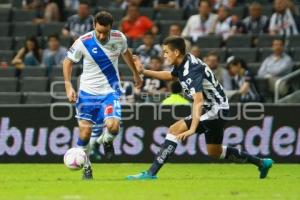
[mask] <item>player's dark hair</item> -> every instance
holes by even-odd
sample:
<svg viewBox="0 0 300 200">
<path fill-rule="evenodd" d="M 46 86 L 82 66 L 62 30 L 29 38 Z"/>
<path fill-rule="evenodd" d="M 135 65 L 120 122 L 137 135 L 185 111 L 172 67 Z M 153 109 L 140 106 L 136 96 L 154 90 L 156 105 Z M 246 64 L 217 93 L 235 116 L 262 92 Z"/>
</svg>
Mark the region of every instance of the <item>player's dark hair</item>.
<svg viewBox="0 0 300 200">
<path fill-rule="evenodd" d="M 47 40 L 48 42 L 51 38 L 55 38 L 56 40 L 60 40 L 59 35 L 57 34 L 52 34 L 48 36 Z"/>
<path fill-rule="evenodd" d="M 182 88 L 179 82 L 177 81 L 175 81 L 171 83 L 171 92 L 175 94 L 181 93 L 182 92 Z"/>
<path fill-rule="evenodd" d="M 220 61 L 220 57 L 216 51 L 211 51 L 207 53 L 206 57 L 212 56 L 216 57 L 218 61 Z"/>
<path fill-rule="evenodd" d="M 94 22 L 95 24 L 97 23 L 104 26 L 108 26 L 108 25 L 112 26 L 113 22 L 113 17 L 109 12 L 105 11 L 101 11 L 97 13 L 94 18 Z"/>
<path fill-rule="evenodd" d="M 181 37 L 175 36 L 171 36 L 166 38 L 165 38 L 163 42 L 163 45 L 165 45 L 169 46 L 170 49 L 173 50 L 177 49 L 180 53 L 180 54 L 185 55 L 186 53 L 186 49 L 185 40 Z"/>
</svg>

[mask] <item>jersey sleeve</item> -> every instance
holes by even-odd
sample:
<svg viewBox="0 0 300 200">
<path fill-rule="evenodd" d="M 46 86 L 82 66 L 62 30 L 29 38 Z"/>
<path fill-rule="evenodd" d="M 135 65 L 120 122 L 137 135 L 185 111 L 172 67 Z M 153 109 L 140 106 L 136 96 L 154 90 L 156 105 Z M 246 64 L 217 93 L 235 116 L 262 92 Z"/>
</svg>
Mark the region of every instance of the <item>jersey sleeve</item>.
<svg viewBox="0 0 300 200">
<path fill-rule="evenodd" d="M 80 61 L 82 57 L 83 53 L 82 55 L 82 43 L 80 39 L 77 39 L 74 43 L 69 49 L 67 53 L 67 58 L 71 60 L 76 63 Z"/>
<path fill-rule="evenodd" d="M 171 71 L 171 75 L 175 77 L 178 77 L 178 72 L 176 68 L 174 66 Z"/>
<path fill-rule="evenodd" d="M 122 44 L 121 53 L 123 54 L 127 51 L 128 47 L 127 40 L 126 36 L 122 33 L 121 32 L 122 38 Z"/>
</svg>

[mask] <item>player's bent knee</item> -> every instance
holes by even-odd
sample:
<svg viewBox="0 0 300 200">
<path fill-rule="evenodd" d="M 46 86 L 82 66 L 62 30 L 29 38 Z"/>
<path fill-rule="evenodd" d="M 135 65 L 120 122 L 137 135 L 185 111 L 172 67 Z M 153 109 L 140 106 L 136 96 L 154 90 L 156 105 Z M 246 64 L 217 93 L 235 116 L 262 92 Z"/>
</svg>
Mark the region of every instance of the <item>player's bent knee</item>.
<svg viewBox="0 0 300 200">
<path fill-rule="evenodd" d="M 106 128 L 107 128 L 109 132 L 115 134 L 113 133 L 117 134 L 119 131 L 119 121 L 112 119 L 108 119 L 107 121 L 106 119 L 105 125 L 106 123 Z"/>
</svg>

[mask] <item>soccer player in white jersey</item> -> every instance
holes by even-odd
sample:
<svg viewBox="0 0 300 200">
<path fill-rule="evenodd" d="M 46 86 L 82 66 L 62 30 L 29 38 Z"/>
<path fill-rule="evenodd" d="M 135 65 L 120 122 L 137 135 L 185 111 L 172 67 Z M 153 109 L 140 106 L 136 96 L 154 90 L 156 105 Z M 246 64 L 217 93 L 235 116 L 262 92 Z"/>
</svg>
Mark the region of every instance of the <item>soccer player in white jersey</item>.
<svg viewBox="0 0 300 200">
<path fill-rule="evenodd" d="M 258 167 L 260 174 L 260 178 L 265 178 L 269 170 L 272 166 L 273 161 L 270 159 L 263 159 L 249 154 L 233 147 L 222 145 L 224 127 L 229 111 L 229 107 L 228 100 L 222 86 L 216 79 L 213 73 L 208 66 L 199 59 L 190 54 L 187 54 L 184 39 L 180 37 L 169 37 L 164 40 L 163 45 L 163 54 L 168 64 L 173 65 L 172 71 L 154 71 L 144 69 L 138 57 L 135 60 L 136 65 L 141 73 L 147 76 L 162 80 L 169 81 L 175 79 L 179 80 L 184 91 L 193 101 L 192 114 L 184 119 L 178 121 L 171 125 L 160 150 L 157 154 L 151 166 L 147 171 L 134 175 L 126 177 L 130 180 L 157 179 L 156 175 L 167 160 L 174 152 L 180 140 L 184 140 L 191 135 L 197 133 L 204 133 L 206 142 L 208 155 L 214 158 L 225 159 L 232 162 L 243 163 L 250 163 Z"/>
<path fill-rule="evenodd" d="M 63 64 L 63 69 L 67 96 L 70 102 L 76 102 L 76 115 L 80 130 L 80 135 L 77 142 L 77 146 L 85 151 L 88 157 L 89 152 L 89 142 L 93 125 L 100 125 L 104 123 L 104 128 L 101 139 L 104 145 L 105 154 L 113 151 L 112 142 L 119 130 L 120 125 L 121 111 L 119 99 L 122 92 L 118 70 L 118 60 L 120 53 L 130 68 L 133 74 L 133 78 L 137 87 L 141 87 L 142 81 L 133 61 L 131 52 L 127 48 L 127 40 L 123 33 L 116 30 L 112 30 L 113 18 L 110 13 L 103 11 L 96 14 L 94 18 L 94 30 L 83 35 L 77 39 L 69 50 Z M 83 71 L 80 80 L 80 87 L 77 95 L 71 83 L 71 75 L 73 63 L 77 63 L 83 58 Z M 83 169 L 83 179 L 88 180 L 93 178 L 91 164 L 88 158 Z"/>
</svg>

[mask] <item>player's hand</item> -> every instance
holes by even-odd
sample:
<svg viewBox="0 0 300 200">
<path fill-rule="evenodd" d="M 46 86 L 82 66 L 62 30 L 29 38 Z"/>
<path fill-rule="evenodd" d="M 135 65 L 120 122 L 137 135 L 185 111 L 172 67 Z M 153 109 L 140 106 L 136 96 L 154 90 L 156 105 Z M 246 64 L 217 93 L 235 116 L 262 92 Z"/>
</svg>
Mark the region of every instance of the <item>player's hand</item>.
<svg viewBox="0 0 300 200">
<path fill-rule="evenodd" d="M 142 73 L 144 69 L 144 68 L 139 57 L 135 55 L 133 55 L 133 60 L 139 74 L 143 74 Z"/>
<path fill-rule="evenodd" d="M 66 91 L 69 102 L 72 103 L 76 102 L 77 98 L 77 96 L 75 90 L 74 91 L 73 87 L 71 87 L 66 90 L 68 91 Z"/>
<path fill-rule="evenodd" d="M 194 134 L 196 132 L 192 130 L 188 130 L 176 136 L 177 139 L 182 141 L 186 140 L 189 136 Z"/>
<path fill-rule="evenodd" d="M 141 88 L 143 84 L 143 80 L 141 76 L 137 74 L 136 75 L 135 74 L 133 78 L 134 78 L 135 87 L 138 89 L 140 89 Z"/>
</svg>

